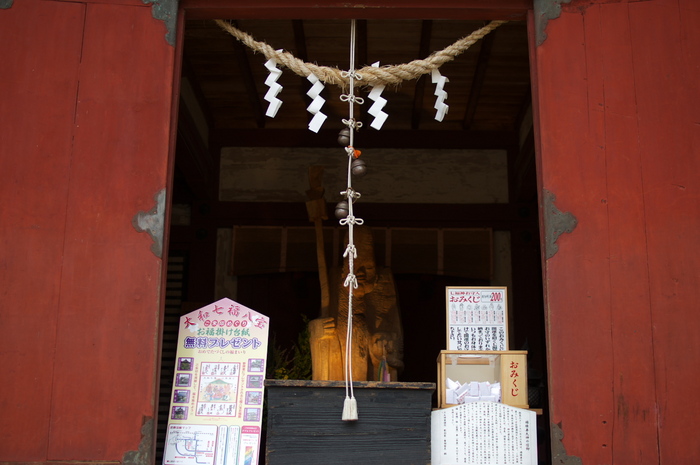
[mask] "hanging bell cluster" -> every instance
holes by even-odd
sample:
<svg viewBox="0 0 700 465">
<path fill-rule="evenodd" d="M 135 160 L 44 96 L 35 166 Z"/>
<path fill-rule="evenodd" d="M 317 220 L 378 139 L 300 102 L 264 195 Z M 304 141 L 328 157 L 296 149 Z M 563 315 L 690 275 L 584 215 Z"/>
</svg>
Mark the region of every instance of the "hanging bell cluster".
<svg viewBox="0 0 700 465">
<path fill-rule="evenodd" d="M 353 152 L 353 159 L 351 163 L 351 172 L 353 176 L 361 177 L 365 175 L 367 171 L 366 164 L 364 160 L 360 159 L 361 151 L 352 148 Z M 338 138 L 338 142 L 341 146 L 350 148 L 350 128 L 346 127 L 339 132 Z"/>
<path fill-rule="evenodd" d="M 360 158 L 361 151 L 350 147 L 350 128 L 346 127 L 340 131 L 337 140 L 338 144 L 351 150 L 353 159 L 351 162 L 350 171 L 353 176 L 362 177 L 367 173 L 367 167 L 365 161 Z M 336 205 L 335 212 L 336 218 L 341 219 L 346 218 L 349 213 L 349 206 L 347 201 L 343 200 Z"/>
</svg>

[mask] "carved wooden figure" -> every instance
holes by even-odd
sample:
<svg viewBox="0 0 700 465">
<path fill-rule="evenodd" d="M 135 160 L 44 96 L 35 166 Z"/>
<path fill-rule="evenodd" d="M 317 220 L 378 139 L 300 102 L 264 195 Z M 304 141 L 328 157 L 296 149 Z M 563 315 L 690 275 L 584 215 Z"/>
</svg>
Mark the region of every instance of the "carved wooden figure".
<svg viewBox="0 0 700 465">
<path fill-rule="evenodd" d="M 376 269 L 372 232 L 368 227 L 354 227 L 354 241 L 357 251 L 357 257 L 354 261 L 358 286 L 353 292 L 352 304 L 353 312 L 352 366 L 353 380 L 359 381 L 374 380 L 387 380 L 396 381 L 398 372 L 403 366 L 403 335 L 393 276 L 389 268 Z M 348 272 L 347 259 L 341 272 L 332 277 L 334 295 L 331 304 L 331 316 L 318 318 L 310 322 L 313 380 L 344 380 L 344 360 L 346 340 L 348 310 L 348 290 L 343 284 Z M 382 376 L 382 369 L 389 376 Z"/>
</svg>

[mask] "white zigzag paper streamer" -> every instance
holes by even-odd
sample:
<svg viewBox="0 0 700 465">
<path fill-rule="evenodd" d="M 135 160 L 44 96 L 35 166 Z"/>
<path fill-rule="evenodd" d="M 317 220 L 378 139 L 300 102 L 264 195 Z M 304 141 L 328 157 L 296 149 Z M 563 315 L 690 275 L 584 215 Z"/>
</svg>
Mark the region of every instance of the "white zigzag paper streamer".
<svg viewBox="0 0 700 465">
<path fill-rule="evenodd" d="M 265 115 L 274 119 L 282 103 L 282 101 L 276 97 L 284 87 L 277 83 L 277 82 L 283 71 L 279 69 L 277 67 L 278 62 L 273 59 L 269 59 L 264 65 L 270 73 L 264 82 L 269 88 L 263 99 L 268 101 L 269 105 Z"/>
<path fill-rule="evenodd" d="M 307 91 L 306 95 L 313 99 L 306 110 L 314 116 L 309 123 L 308 128 L 316 134 L 328 116 L 320 111 L 325 101 L 320 95 L 325 86 L 323 84 L 314 74 L 311 74 L 306 77 L 312 83 L 312 87 Z"/>
<path fill-rule="evenodd" d="M 443 90 L 445 83 L 450 81 L 445 77 L 443 77 L 437 69 L 434 69 L 431 74 L 431 80 L 433 84 L 436 84 L 436 88 L 434 94 L 437 98 L 434 107 L 437 111 L 434 119 L 441 122 L 448 111 L 449 105 L 445 104 L 444 102 L 447 97 L 447 92 Z"/>
<path fill-rule="evenodd" d="M 368 98 L 374 101 L 374 102 L 368 111 L 369 114 L 375 117 L 370 126 L 377 130 L 381 129 L 388 116 L 388 114 L 382 111 L 387 102 L 387 100 L 380 96 L 385 88 L 385 85 L 375 85 L 368 95 Z M 379 62 L 372 63 L 372 67 L 379 67 Z"/>
</svg>

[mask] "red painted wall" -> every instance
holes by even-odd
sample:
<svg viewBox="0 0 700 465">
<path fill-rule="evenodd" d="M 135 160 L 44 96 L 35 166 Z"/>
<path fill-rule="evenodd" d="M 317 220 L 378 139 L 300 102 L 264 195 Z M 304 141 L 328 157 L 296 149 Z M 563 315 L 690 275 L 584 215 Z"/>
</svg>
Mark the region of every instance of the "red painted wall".
<svg viewBox="0 0 700 465">
<path fill-rule="evenodd" d="M 694 0 L 602 1 L 573 1 L 546 27 L 547 38 L 534 54 L 539 129 L 539 164 L 541 188 L 555 194 L 558 210 L 572 213 L 579 222 L 572 233 L 559 236 L 557 253 L 545 263 L 545 292 L 548 327 L 551 423 L 560 424 L 566 455 L 582 457 L 583 464 L 700 463 L 700 445 L 689 428 L 700 413 L 700 398 L 693 390 L 700 380 L 697 368 L 700 346 L 697 279 L 700 259 L 696 245 L 700 236 L 700 188 L 698 184 L 700 137 L 700 9 Z M 544 214 L 544 232 L 557 215 Z"/>
<path fill-rule="evenodd" d="M 151 252 L 151 237 L 132 227 L 132 217 L 155 206 L 154 196 L 168 185 L 168 162 L 175 51 L 165 40 L 165 24 L 152 18 L 150 7 L 137 0 L 116 3 L 16 0 L 10 8 L 0 10 L 0 41 L 3 45 L 0 72 L 0 174 L 0 288 L 3 335 L 0 353 L 3 364 L 3 386 L 0 398 L 0 461 L 96 460 L 121 461 L 127 451 L 137 451 L 142 440 L 142 422 L 155 417 L 162 260 Z"/>
</svg>

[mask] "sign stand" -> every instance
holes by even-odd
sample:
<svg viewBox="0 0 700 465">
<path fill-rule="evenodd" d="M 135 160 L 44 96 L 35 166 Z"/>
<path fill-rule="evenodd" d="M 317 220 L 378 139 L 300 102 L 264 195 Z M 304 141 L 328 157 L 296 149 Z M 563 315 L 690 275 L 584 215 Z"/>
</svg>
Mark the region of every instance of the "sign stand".
<svg viewBox="0 0 700 465">
<path fill-rule="evenodd" d="M 257 465 L 260 446 L 265 373 L 269 327 L 269 318 L 229 299 L 225 298 L 180 317 L 179 332 L 174 379 L 163 461 L 163 465 Z"/>
<path fill-rule="evenodd" d="M 528 410 L 527 375 L 527 351 L 508 351 L 508 311 L 506 287 L 446 287 L 446 322 L 447 350 L 441 351 L 438 360 L 438 409 L 431 412 L 431 465 L 502 463 L 517 465 L 537 465 L 536 412 Z"/>
</svg>

